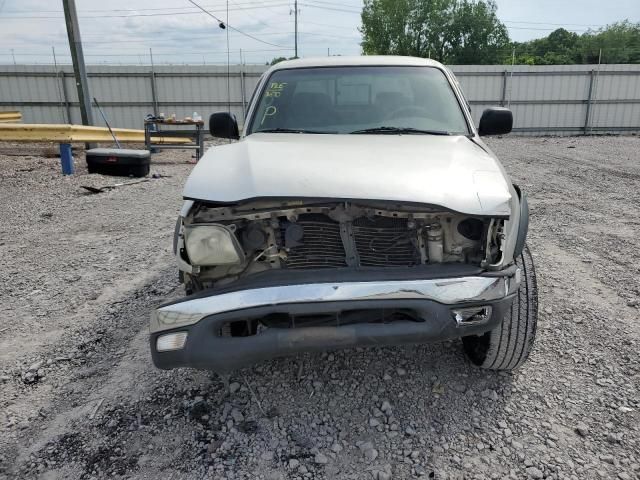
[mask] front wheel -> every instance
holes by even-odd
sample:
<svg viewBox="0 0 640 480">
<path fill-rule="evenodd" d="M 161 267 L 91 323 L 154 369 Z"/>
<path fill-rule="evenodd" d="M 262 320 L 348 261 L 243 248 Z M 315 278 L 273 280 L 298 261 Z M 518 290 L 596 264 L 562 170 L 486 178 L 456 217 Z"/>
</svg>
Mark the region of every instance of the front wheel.
<svg viewBox="0 0 640 480">
<path fill-rule="evenodd" d="M 472 363 L 482 368 L 509 371 L 517 368 L 526 361 L 533 347 L 537 325 L 538 309 L 537 280 L 531 253 L 526 245 L 521 255 L 516 258 L 516 264 L 521 270 L 522 276 L 521 285 L 510 309 L 506 314 L 500 326 L 480 336 L 468 336 L 462 338 L 465 353 Z"/>
</svg>

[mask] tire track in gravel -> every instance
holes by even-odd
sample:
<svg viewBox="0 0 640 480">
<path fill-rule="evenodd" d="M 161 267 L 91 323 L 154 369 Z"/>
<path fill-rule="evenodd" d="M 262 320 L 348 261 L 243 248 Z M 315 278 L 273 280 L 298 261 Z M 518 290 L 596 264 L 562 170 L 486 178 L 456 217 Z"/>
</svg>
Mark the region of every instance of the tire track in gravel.
<svg viewBox="0 0 640 480">
<path fill-rule="evenodd" d="M 85 417 L 90 416 L 106 402 L 121 401 L 143 384 L 145 376 L 136 374 L 140 368 L 152 369 L 147 343 L 141 344 L 142 339 L 148 340 L 148 318 L 150 310 L 166 299 L 177 286 L 174 269 L 163 265 L 161 269 L 146 272 L 125 285 L 120 285 L 107 295 L 112 300 L 105 312 L 92 312 L 92 320 L 84 325 L 76 323 L 73 331 L 67 330 L 64 339 L 39 352 L 40 357 L 64 359 L 63 364 L 58 367 L 54 364 L 47 368 L 45 377 L 28 386 L 20 386 L 17 378 L 18 394 L 13 402 L 2 406 L 16 414 L 20 412 L 18 402 L 28 410 L 22 414 L 30 417 L 31 421 L 13 435 L 5 436 L 0 444 L 0 455 L 14 461 L 1 464 L 0 473 L 8 474 L 10 478 L 22 477 L 30 473 L 28 456 L 40 445 L 46 444 L 59 436 L 66 448 L 74 448 L 75 444 L 69 439 L 79 437 L 77 425 L 82 425 Z M 118 382 L 107 383 L 110 377 L 115 371 Z M 24 403 L 24 397 L 29 398 L 29 403 Z"/>
<path fill-rule="evenodd" d="M 640 169 L 640 139 L 633 137 L 620 137 L 614 142 L 606 143 L 607 138 L 523 140 L 527 145 L 526 153 L 513 155 L 513 151 L 506 150 L 503 154 L 505 165 L 515 181 L 524 184 L 530 199 L 532 219 L 531 236 L 537 238 L 543 235 L 555 239 L 558 244 L 594 267 L 590 273 L 616 291 L 623 302 L 634 301 L 640 294 L 640 262 L 633 260 L 638 258 L 639 240 L 630 225 L 640 224 L 640 184 L 637 173 Z M 572 155 L 566 154 L 567 146 L 577 148 L 571 149 Z M 619 171 L 613 170 L 609 164 L 614 164 Z M 629 146 L 628 150 L 621 149 L 621 145 Z M 511 137 L 506 144 L 510 144 L 515 140 Z M 587 148 L 594 143 L 595 148 Z"/>
<path fill-rule="evenodd" d="M 150 363 L 146 331 L 149 310 L 166 297 L 180 295 L 169 259 L 152 280 L 122 293 L 123 300 L 96 320 L 94 330 L 83 332 L 72 345 L 82 356 L 44 378 L 37 388 L 45 391 L 49 403 L 21 430 L 11 450 L 0 453 L 13 460 L 10 478 L 256 479 L 269 480 L 450 478 L 455 479 L 547 478 L 572 480 L 614 478 L 626 480 L 640 476 L 639 360 L 638 308 L 627 306 L 634 265 L 640 264 L 639 243 L 631 228 L 639 219 L 629 194 L 634 186 L 609 179 L 606 184 L 580 167 L 581 150 L 590 151 L 588 161 L 619 153 L 621 168 L 627 170 L 624 151 L 637 151 L 638 139 L 549 139 L 514 138 L 490 140 L 511 173 L 530 195 L 532 210 L 531 245 L 538 274 L 541 303 L 538 336 L 531 360 L 513 374 L 480 371 L 464 361 L 460 342 L 392 348 L 353 349 L 274 360 L 231 374 L 227 386 L 218 377 L 192 370 L 158 371 Z M 577 166 L 549 160 L 547 154 L 564 155 L 572 144 Z M 612 267 L 610 257 L 623 262 L 626 254 L 629 262 Z M 24 403 L 38 396 L 25 389 Z M 151 240 L 138 248 L 155 248 Z"/>
</svg>

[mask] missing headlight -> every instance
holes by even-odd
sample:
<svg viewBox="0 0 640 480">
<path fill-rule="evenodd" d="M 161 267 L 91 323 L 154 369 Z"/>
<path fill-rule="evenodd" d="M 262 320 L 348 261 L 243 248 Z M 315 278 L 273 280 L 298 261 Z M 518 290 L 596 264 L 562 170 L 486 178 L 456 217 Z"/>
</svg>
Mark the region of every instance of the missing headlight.
<svg viewBox="0 0 640 480">
<path fill-rule="evenodd" d="M 459 223 L 457 227 L 458 233 L 468 239 L 476 241 L 481 240 L 484 228 L 484 224 L 481 220 L 473 218 L 467 218 Z"/>
</svg>

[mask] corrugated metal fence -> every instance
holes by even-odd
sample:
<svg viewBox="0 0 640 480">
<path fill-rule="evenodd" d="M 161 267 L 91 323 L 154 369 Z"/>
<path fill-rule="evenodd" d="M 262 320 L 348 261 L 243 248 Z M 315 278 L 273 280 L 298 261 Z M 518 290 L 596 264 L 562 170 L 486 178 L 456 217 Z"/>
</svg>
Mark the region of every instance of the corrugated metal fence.
<svg viewBox="0 0 640 480">
<path fill-rule="evenodd" d="M 524 134 L 618 133 L 640 131 L 640 65 L 616 65 L 516 66 L 452 66 L 453 70 L 463 87 L 477 123 L 484 108 L 494 105 L 508 106 L 514 111 L 515 131 Z M 227 68 L 218 66 L 156 66 L 153 70 L 148 66 L 88 66 L 91 94 L 96 97 L 114 126 L 128 128 L 142 128 L 143 117 L 149 113 L 176 113 L 178 117 L 190 115 L 196 111 L 206 118 L 212 112 L 225 110 L 229 104 L 240 120 L 260 76 L 267 67 L 258 65 L 230 66 L 230 102 L 227 95 Z M 16 66 L 2 65 L 0 69 L 0 110 L 20 110 L 26 123 L 80 123 L 79 107 L 72 68 L 31 65 Z M 96 111 L 93 118 L 102 123 Z"/>
<path fill-rule="evenodd" d="M 191 116 L 195 110 L 205 118 L 215 111 L 227 110 L 229 103 L 232 111 L 239 119 L 243 119 L 243 107 L 247 102 L 266 66 L 231 66 L 229 81 L 231 102 L 227 99 L 227 68 L 216 66 L 156 66 L 153 70 L 148 66 L 87 66 L 91 95 L 97 99 L 110 122 L 115 126 L 123 128 L 142 128 L 145 115 L 151 113 L 176 113 L 177 117 Z M 56 71 L 50 66 L 16 66 L 0 65 L 0 110 L 7 109 L 20 110 L 23 115 L 23 121 L 29 123 L 81 123 L 77 92 L 72 66 L 61 67 Z M 101 117 L 94 107 L 94 119 L 97 124 L 103 125 Z"/>
<path fill-rule="evenodd" d="M 456 66 L 452 68 L 463 87 L 477 123 L 484 108 L 497 105 L 506 106 L 512 109 L 514 116 L 514 131 L 525 134 L 618 133 L 640 131 L 640 65 L 568 65 L 507 67 L 501 66 Z"/>
</svg>

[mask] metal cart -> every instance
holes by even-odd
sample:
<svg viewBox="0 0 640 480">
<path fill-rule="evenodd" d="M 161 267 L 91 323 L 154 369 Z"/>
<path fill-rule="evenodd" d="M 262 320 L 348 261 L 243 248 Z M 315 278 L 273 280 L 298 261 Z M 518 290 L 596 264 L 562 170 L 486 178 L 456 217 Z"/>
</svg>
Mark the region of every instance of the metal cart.
<svg viewBox="0 0 640 480">
<path fill-rule="evenodd" d="M 204 121 L 196 121 L 180 120 L 172 121 L 155 119 L 151 120 L 145 120 L 144 124 L 145 136 L 145 148 L 151 151 L 165 149 L 194 149 L 196 161 L 199 161 L 203 153 L 204 125 Z M 189 138 L 193 142 L 184 144 L 168 143 L 152 143 L 152 137 L 174 137 Z"/>
</svg>

